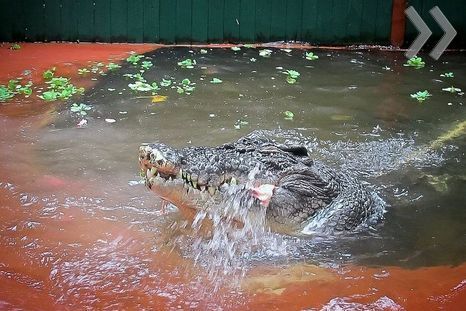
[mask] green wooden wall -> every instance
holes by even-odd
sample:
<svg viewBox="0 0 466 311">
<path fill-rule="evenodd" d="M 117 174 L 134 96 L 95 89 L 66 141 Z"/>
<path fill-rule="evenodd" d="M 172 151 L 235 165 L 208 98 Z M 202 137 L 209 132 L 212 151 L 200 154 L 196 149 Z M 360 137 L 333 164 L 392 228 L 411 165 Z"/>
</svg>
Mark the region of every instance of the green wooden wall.
<svg viewBox="0 0 466 311">
<path fill-rule="evenodd" d="M 0 0 L 0 41 L 78 41 L 184 43 L 227 42 L 252 42 L 289 41 L 294 40 L 310 42 L 314 44 L 338 44 L 345 45 L 355 43 L 390 44 L 392 0 Z M 428 12 L 433 6 L 438 5 L 460 33 L 454 42 L 456 46 L 465 46 L 466 13 L 466 0 L 407 0 L 408 4 L 414 6 L 431 27 L 435 34 L 430 42 L 435 43 L 443 33 Z M 412 42 L 418 33 L 408 20 L 406 30 L 406 43 Z"/>
<path fill-rule="evenodd" d="M 195 42 L 264 42 L 284 40 L 308 41 L 317 44 L 389 43 L 391 20 L 392 0 L 0 0 L 0 41 L 77 41 L 186 43 Z"/>
</svg>

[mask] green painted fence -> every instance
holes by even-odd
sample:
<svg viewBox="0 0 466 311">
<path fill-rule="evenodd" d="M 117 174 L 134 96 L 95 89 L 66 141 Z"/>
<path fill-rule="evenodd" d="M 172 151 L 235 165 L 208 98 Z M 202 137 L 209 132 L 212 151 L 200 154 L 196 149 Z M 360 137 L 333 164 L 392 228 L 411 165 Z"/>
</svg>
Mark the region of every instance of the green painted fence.
<svg viewBox="0 0 466 311">
<path fill-rule="evenodd" d="M 303 41 L 315 44 L 338 44 L 345 45 L 355 43 L 390 44 L 392 9 L 393 0 L 0 0 L 0 41 L 76 41 L 185 43 L 226 42 L 240 42 Z M 437 38 L 443 33 L 434 23 L 427 11 L 432 7 L 438 4 L 460 33 L 455 41 L 464 44 L 466 24 L 466 0 L 407 0 L 408 5 L 412 5 L 430 22 Z M 411 42 L 417 34 L 411 24 L 407 22 L 407 42 Z"/>
<path fill-rule="evenodd" d="M 0 41 L 78 41 L 187 43 L 196 42 L 264 42 L 284 40 L 293 40 L 306 41 L 319 44 L 378 43 L 389 43 L 392 0 L 0 0 Z"/>
</svg>

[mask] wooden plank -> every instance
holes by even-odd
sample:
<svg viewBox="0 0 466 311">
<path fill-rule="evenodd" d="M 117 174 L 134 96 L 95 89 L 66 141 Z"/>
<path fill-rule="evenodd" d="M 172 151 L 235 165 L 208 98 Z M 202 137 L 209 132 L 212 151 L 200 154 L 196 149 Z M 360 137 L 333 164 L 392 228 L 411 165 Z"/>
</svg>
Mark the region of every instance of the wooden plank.
<svg viewBox="0 0 466 311">
<path fill-rule="evenodd" d="M 302 39 L 302 29 L 303 7 L 303 1 L 299 0 L 286 0 L 287 7 L 286 12 L 286 40 L 291 40 L 296 41 Z"/>
<path fill-rule="evenodd" d="M 235 43 L 239 41 L 239 37 L 240 27 L 239 23 L 240 15 L 240 1 L 236 0 L 224 0 L 224 40 Z"/>
<path fill-rule="evenodd" d="M 203 43 L 207 42 L 208 36 L 208 21 L 209 13 L 208 0 L 194 0 L 192 8 L 192 41 L 194 42 Z"/>
<path fill-rule="evenodd" d="M 333 38 L 332 39 L 333 42 L 337 42 L 339 44 L 345 44 L 347 39 L 347 28 L 349 19 L 353 17 L 347 15 L 349 4 L 348 0 L 333 0 L 333 18 L 331 30 Z"/>
<path fill-rule="evenodd" d="M 143 19 L 144 26 L 143 27 L 143 42 L 159 42 L 159 7 L 160 3 L 159 0 L 144 0 Z"/>
<path fill-rule="evenodd" d="M 24 31 L 24 17 L 22 13 L 22 1 L 14 1 L 14 2 L 10 4 L 11 9 L 8 13 L 12 19 L 12 25 L 11 29 L 12 39 L 14 41 L 24 41 L 25 32 Z M 8 27 L 0 27 L 3 28 L 8 29 Z M 5 20 L 1 19 L 0 22 Z"/>
<path fill-rule="evenodd" d="M 61 15 L 61 22 L 62 34 L 61 36 L 64 41 L 74 41 L 78 40 L 78 14 L 76 14 L 77 10 L 77 2 L 73 0 L 62 0 Z"/>
<path fill-rule="evenodd" d="M 271 29 L 271 22 L 272 3 L 268 0 L 256 0 L 255 25 L 256 32 L 255 36 L 257 41 L 264 42 L 270 41 Z"/>
<path fill-rule="evenodd" d="M 392 11 L 393 4 L 391 0 L 378 0 L 377 10 L 377 14 L 375 32 L 375 39 L 377 43 L 382 44 L 390 44 L 391 23 Z"/>
<path fill-rule="evenodd" d="M 255 41 L 255 20 L 256 0 L 241 0 L 240 6 L 239 29 L 239 40 L 242 42 L 249 42 L 251 43 Z"/>
<path fill-rule="evenodd" d="M 111 0 L 110 9 L 110 42 L 126 42 L 128 38 L 128 4 L 127 0 Z"/>
<path fill-rule="evenodd" d="M 270 41 L 279 41 L 286 40 L 286 10 L 287 8 L 286 3 L 282 0 L 270 0 L 272 7 L 270 19 L 271 19 L 271 28 Z"/>
<path fill-rule="evenodd" d="M 175 41 L 178 43 L 190 43 L 192 36 L 192 0 L 177 0 L 176 15 L 176 32 Z"/>
<path fill-rule="evenodd" d="M 111 23 L 110 6 L 111 5 L 110 1 L 95 1 L 94 14 L 94 25 L 95 31 L 94 36 L 94 40 L 100 42 L 111 42 L 111 28 L 110 21 Z"/>
<path fill-rule="evenodd" d="M 25 34 L 25 41 L 45 41 L 45 15 L 44 0 L 31 1 L 33 2 L 22 0 L 22 13 L 24 18 Z"/>
<path fill-rule="evenodd" d="M 317 18 L 318 14 L 317 9 L 317 4 L 318 0 L 303 0 L 302 27 L 302 40 L 308 42 L 313 43 L 317 43 L 316 38 L 317 40 Z"/>
<path fill-rule="evenodd" d="M 177 5 L 176 1 L 172 0 L 160 0 L 160 41 L 163 43 L 175 43 L 176 33 L 176 13 Z"/>
<path fill-rule="evenodd" d="M 362 18 L 360 37 L 361 42 L 370 43 L 376 43 L 376 25 L 377 5 L 377 1 L 371 0 L 362 0 L 363 5 L 363 9 L 361 18 Z"/>
<path fill-rule="evenodd" d="M 95 27 L 94 12 L 95 14 L 94 0 L 81 0 L 77 2 L 77 10 L 78 14 L 74 13 L 77 15 L 78 24 L 77 28 L 78 32 L 78 37 L 80 41 L 91 42 L 95 40 L 95 32 L 94 25 Z"/>
<path fill-rule="evenodd" d="M 133 0 L 128 3 L 128 10 L 127 14 L 128 22 L 128 26 L 127 34 L 128 42 L 136 42 L 140 43 L 143 42 L 144 28 L 144 16 L 143 12 L 145 8 L 144 7 L 144 0 Z"/>
<path fill-rule="evenodd" d="M 208 42 L 223 42 L 224 25 L 223 20 L 224 4 L 223 0 L 209 0 L 209 5 L 208 28 Z"/>
<path fill-rule="evenodd" d="M 14 20 L 13 17 L 15 16 L 13 11 L 8 10 L 4 8 L 10 7 L 10 1 L 6 0 L 0 0 L 0 6 L 3 10 L 0 10 L 0 19 L 1 23 L 0 32 L 0 42 L 9 42 L 13 40 L 13 36 L 12 33 Z"/>
<path fill-rule="evenodd" d="M 46 41 L 58 41 L 62 39 L 61 11 L 61 0 L 45 0 L 45 19 L 46 35 L 45 37 Z"/>
<path fill-rule="evenodd" d="M 317 5 L 317 9 L 316 34 L 317 43 L 323 43 L 327 44 L 334 43 L 332 30 L 333 24 L 333 1 L 318 1 Z"/>
<path fill-rule="evenodd" d="M 359 39 L 361 28 L 361 24 L 362 10 L 363 8 L 361 0 L 349 0 L 349 4 L 347 10 L 347 22 L 346 39 L 352 42 L 360 42 Z"/>
</svg>

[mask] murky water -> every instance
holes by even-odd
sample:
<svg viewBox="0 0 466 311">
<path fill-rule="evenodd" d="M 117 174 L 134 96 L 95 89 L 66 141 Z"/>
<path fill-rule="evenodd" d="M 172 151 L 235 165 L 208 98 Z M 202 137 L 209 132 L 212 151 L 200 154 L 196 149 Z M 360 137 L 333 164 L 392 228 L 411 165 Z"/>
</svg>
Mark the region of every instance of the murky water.
<svg viewBox="0 0 466 311">
<path fill-rule="evenodd" d="M 466 259 L 465 196 L 466 173 L 464 165 L 465 138 L 461 136 L 434 150 L 428 147 L 432 141 L 466 119 L 463 96 L 441 91 L 450 85 L 466 90 L 465 55 L 453 54 L 442 57 L 442 62 L 430 62 L 421 70 L 404 67 L 405 58 L 401 53 L 318 51 L 319 60 L 307 61 L 302 50 L 284 51 L 275 48 L 270 58 L 260 57 L 257 49 L 207 49 L 207 54 L 201 54 L 199 49 L 167 48 L 145 54 L 155 65 L 143 74 L 148 82 L 170 79 L 178 82 L 187 78 L 196 85 L 191 95 L 178 94 L 174 88 L 162 88 L 157 94 L 168 96 L 165 102 L 152 103 L 150 94 L 130 91 L 124 74 L 137 73 L 140 67 L 124 63 L 122 68 L 99 78 L 83 97 L 58 106 L 45 127 L 35 127 L 36 122 L 50 112 L 42 112 L 21 121 L 2 115 L 2 159 L 6 174 L 0 180 L 5 208 L 2 217 L 2 248 L 16 255 L 1 257 L 3 275 L 19 287 L 25 286 L 48 292 L 50 301 L 38 298 L 46 306 L 91 306 L 109 309 L 161 306 L 184 309 L 242 309 L 227 302 L 239 299 L 254 300 L 240 284 L 255 268 L 292 267 L 304 263 L 348 277 L 346 267 L 400 267 L 411 268 L 463 265 Z M 175 146 L 196 145 L 212 146 L 234 140 L 256 129 L 268 129 L 270 137 L 306 145 L 315 158 L 355 175 L 375 190 L 387 204 L 384 220 L 374 228 L 341 237 L 291 237 L 268 232 L 259 226 L 261 221 L 252 222 L 240 231 L 217 221 L 212 237 L 188 225 L 185 218 L 172 206 L 162 209 L 162 201 L 139 184 L 137 150 L 141 142 L 161 141 Z M 358 300 L 341 292 L 341 298 L 305 301 L 298 308 L 319 306 L 356 308 Z M 393 309 L 406 305 L 402 296 L 387 295 L 361 302 L 368 308 Z M 73 101 L 92 105 L 85 128 L 77 128 L 80 118 L 68 110 Z M 427 88 L 434 96 L 422 104 L 410 98 L 410 94 Z M 287 84 L 283 70 L 297 70 L 301 74 L 296 84 Z M 176 63 L 187 58 L 195 59 L 197 63 L 193 69 L 181 69 Z M 454 79 L 440 78 L 441 73 L 454 71 Z M 388 278 L 389 272 L 372 272 L 380 279 Z M 464 278 L 460 277 L 459 294 L 464 296 Z M 293 120 L 285 120 L 284 111 L 294 112 Z M 15 304 L 13 298 L 5 299 L 5 308 Z M 294 283 L 277 286 L 290 291 Z M 222 84 L 209 83 L 214 78 L 222 79 Z M 323 271 L 317 270 L 309 273 L 323 275 Z M 109 303 L 110 297 L 117 297 L 113 305 Z M 19 208 L 10 202 L 19 200 Z M 218 293 L 208 298 L 214 288 Z M 275 305 L 287 302 L 285 298 Z"/>
</svg>

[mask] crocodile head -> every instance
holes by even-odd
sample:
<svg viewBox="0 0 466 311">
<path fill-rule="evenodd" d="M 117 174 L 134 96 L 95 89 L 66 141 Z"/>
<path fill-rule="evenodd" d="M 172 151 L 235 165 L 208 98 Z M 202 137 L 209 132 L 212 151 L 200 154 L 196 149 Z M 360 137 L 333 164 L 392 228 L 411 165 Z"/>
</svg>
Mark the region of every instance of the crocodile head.
<svg viewBox="0 0 466 311">
<path fill-rule="evenodd" d="M 332 170 L 320 163 L 311 160 L 305 147 L 279 144 L 272 140 L 257 137 L 254 133 L 240 139 L 236 142 L 215 147 L 186 147 L 177 149 L 162 143 L 146 144 L 139 147 L 139 164 L 147 186 L 160 197 L 181 209 L 187 207 L 193 210 L 203 209 L 206 202 L 220 203 L 233 196 L 249 204 L 250 208 L 266 207 L 266 218 L 273 230 L 287 233 L 302 229 L 313 218 L 329 218 L 319 221 L 320 225 L 341 231 L 350 230 L 357 226 L 371 214 L 371 195 L 356 181 Z"/>
</svg>

